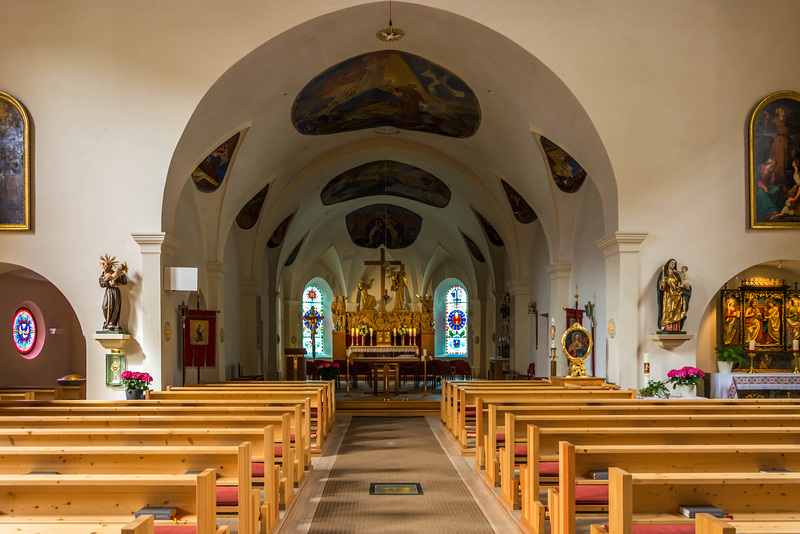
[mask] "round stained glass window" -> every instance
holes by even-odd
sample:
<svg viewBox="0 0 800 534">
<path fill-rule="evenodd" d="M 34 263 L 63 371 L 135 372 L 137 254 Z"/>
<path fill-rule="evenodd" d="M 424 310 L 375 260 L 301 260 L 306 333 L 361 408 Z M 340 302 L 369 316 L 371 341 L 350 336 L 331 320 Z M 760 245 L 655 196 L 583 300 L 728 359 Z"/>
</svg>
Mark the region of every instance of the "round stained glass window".
<svg viewBox="0 0 800 534">
<path fill-rule="evenodd" d="M 457 331 L 463 329 L 466 323 L 466 317 L 463 311 L 456 309 L 451 312 L 447 318 L 448 325 L 452 330 Z"/>
<path fill-rule="evenodd" d="M 33 349 L 36 341 L 36 323 L 32 313 L 26 308 L 20 308 L 15 314 L 13 322 L 13 335 L 14 343 L 17 349 L 21 354 L 26 355 L 30 353 Z"/>
</svg>

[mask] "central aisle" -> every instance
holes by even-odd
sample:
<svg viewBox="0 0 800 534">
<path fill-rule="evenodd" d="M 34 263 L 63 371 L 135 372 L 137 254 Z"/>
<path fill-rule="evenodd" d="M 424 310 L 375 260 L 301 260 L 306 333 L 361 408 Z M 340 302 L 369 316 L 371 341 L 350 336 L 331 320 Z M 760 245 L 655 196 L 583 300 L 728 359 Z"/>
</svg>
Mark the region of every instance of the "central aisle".
<svg viewBox="0 0 800 534">
<path fill-rule="evenodd" d="M 453 454 L 454 450 L 444 451 L 450 445 L 438 427 L 438 419 L 419 417 L 353 417 L 349 422 L 343 417 L 337 430 L 339 443 L 330 443 L 326 449 L 335 449 L 321 457 L 294 508 L 286 518 L 282 532 L 339 533 L 410 533 L 425 532 L 446 533 L 485 533 L 518 531 L 515 522 L 502 511 L 490 489 L 478 478 L 465 459 Z M 370 495 L 371 483 L 389 483 L 420 484 L 422 495 Z"/>
</svg>

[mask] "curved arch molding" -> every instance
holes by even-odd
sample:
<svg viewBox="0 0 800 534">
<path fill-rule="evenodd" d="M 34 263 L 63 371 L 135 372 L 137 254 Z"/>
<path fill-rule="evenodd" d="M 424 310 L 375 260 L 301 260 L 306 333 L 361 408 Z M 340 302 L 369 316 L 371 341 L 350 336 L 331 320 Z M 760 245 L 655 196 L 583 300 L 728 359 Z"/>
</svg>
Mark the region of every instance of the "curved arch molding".
<svg viewBox="0 0 800 534">
<path fill-rule="evenodd" d="M 376 204 L 363 207 L 350 213 L 346 217 L 347 230 L 352 241 L 355 245 L 366 248 L 377 248 L 384 245 L 389 249 L 401 249 L 412 245 L 420 233 L 423 220 L 421 216 L 405 208 L 390 204 Z"/>
<path fill-rule="evenodd" d="M 400 129 L 432 133 L 444 136 L 460 138 L 471 137 L 477 130 L 481 117 L 479 103 L 473 91 L 461 78 L 444 68 L 418 56 L 391 50 L 367 53 L 351 58 L 329 68 L 310 81 L 295 98 L 292 109 L 292 120 L 297 131 L 305 135 L 322 135 L 390 126 Z"/>
<path fill-rule="evenodd" d="M 439 178 L 417 167 L 391 160 L 368 162 L 344 172 L 328 182 L 321 192 L 321 200 L 324 205 L 331 205 L 350 200 L 372 196 L 389 195 L 417 201 L 438 208 L 447 207 L 451 197 L 451 190 Z"/>
</svg>

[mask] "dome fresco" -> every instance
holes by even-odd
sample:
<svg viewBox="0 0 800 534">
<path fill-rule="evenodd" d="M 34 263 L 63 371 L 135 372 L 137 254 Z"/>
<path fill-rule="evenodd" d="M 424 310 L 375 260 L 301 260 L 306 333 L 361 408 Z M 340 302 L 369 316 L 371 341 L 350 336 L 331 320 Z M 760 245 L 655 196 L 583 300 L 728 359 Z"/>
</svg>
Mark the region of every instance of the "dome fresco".
<svg viewBox="0 0 800 534">
<path fill-rule="evenodd" d="M 528 224 L 536 221 L 538 217 L 534 211 L 522 196 L 509 184 L 504 180 L 500 179 L 505 192 L 514 217 L 520 222 L 524 224 Z"/>
<path fill-rule="evenodd" d="M 384 50 L 367 53 L 351 58 L 331 67 L 314 78 L 302 89 L 295 99 L 292 110 L 292 122 L 299 133 L 306 135 L 322 135 L 383 127 L 393 127 L 403 130 L 418 131 L 459 138 L 471 137 L 477 130 L 482 116 L 477 98 L 467 84 L 455 74 L 421 57 L 392 50 Z"/>
<path fill-rule="evenodd" d="M 497 231 L 491 223 L 480 213 L 474 210 L 473 210 L 478 220 L 482 226 L 484 230 L 489 241 L 495 246 L 501 247 L 504 246 L 504 242 Z"/>
<path fill-rule="evenodd" d="M 419 235 L 422 225 L 422 217 L 414 212 L 405 208 L 390 204 L 373 204 L 353 211 L 346 216 L 347 229 L 353 243 L 358 246 L 366 248 L 377 248 L 384 245 L 389 249 L 401 249 L 412 245 Z"/>
<path fill-rule="evenodd" d="M 472 256 L 478 261 L 485 264 L 485 259 L 480 249 L 474 241 L 462 232 L 462 236 Z"/>
<path fill-rule="evenodd" d="M 367 163 L 343 172 L 331 180 L 322 190 L 321 199 L 324 206 L 355 199 L 380 195 L 390 195 L 417 201 L 439 208 L 447 207 L 452 193 L 447 185 L 435 176 L 419 168 L 395 161 L 385 160 Z"/>
<path fill-rule="evenodd" d="M 240 134 L 236 133 L 226 141 L 219 145 L 211 154 L 207 155 L 191 174 L 192 179 L 197 189 L 202 192 L 209 193 L 216 191 L 221 185 L 228 171 L 231 157 L 235 150 L 239 140 Z"/>
<path fill-rule="evenodd" d="M 283 241 L 286 232 L 291 221 L 295 214 L 291 214 L 282 221 L 275 230 L 267 243 L 267 248 L 275 248 L 281 245 Z"/>
<path fill-rule="evenodd" d="M 544 150 L 547 157 L 547 162 L 554 180 L 559 189 L 568 193 L 573 193 L 578 191 L 584 183 L 587 173 L 577 161 L 565 151 L 557 145 L 545 137 L 541 137 L 540 142 Z"/>
<path fill-rule="evenodd" d="M 258 220 L 269 189 L 269 184 L 268 184 L 263 188 L 243 206 L 236 218 L 236 221 L 239 227 L 243 229 L 250 229 L 254 227 Z"/>
</svg>

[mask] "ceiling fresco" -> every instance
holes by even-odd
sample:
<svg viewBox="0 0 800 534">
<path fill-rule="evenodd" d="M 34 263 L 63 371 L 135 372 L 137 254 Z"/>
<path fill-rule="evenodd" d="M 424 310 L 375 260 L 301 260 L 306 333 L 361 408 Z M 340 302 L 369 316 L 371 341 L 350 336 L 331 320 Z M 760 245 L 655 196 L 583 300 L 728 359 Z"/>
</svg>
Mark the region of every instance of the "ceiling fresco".
<svg viewBox="0 0 800 534">
<path fill-rule="evenodd" d="M 538 217 L 534 211 L 521 195 L 511 186 L 505 181 L 501 179 L 501 182 L 505 192 L 514 217 L 520 222 L 524 224 L 528 224 L 536 221 Z"/>
<path fill-rule="evenodd" d="M 385 50 L 367 53 L 346 60 L 324 71 L 309 82 L 296 97 L 292 110 L 292 120 L 298 132 L 307 135 L 321 135 L 384 127 L 431 133 L 451 137 L 462 138 L 471 137 L 477 130 L 482 116 L 477 98 L 467 84 L 452 72 L 421 57 L 397 51 Z"/>
<path fill-rule="evenodd" d="M 292 265 L 295 261 L 297 257 L 303 243 L 305 239 L 302 239 L 296 246 L 292 251 L 285 262 L 285 266 L 288 267 Z"/>
<path fill-rule="evenodd" d="M 202 192 L 209 193 L 216 191 L 221 185 L 228 171 L 231 156 L 234 152 L 239 140 L 239 133 L 237 133 L 220 145 L 199 164 L 196 169 L 192 172 L 191 176 L 197 189 Z"/>
<path fill-rule="evenodd" d="M 470 252 L 475 259 L 476 260 L 482 263 L 485 263 L 485 259 L 480 249 L 475 242 L 462 232 L 461 233 Z"/>
<path fill-rule="evenodd" d="M 275 230 L 267 243 L 267 248 L 275 248 L 281 245 L 289 225 L 294 215 L 295 214 L 291 214 L 281 222 Z"/>
<path fill-rule="evenodd" d="M 361 247 L 374 249 L 383 245 L 390 249 L 401 249 L 412 245 L 419 235 L 422 225 L 423 218 L 414 212 L 402 207 L 390 204 L 373 204 L 351 212 L 346 217 L 347 230 L 353 243 Z"/>
<path fill-rule="evenodd" d="M 482 226 L 485 232 L 487 237 L 491 243 L 495 246 L 501 247 L 504 246 L 504 243 L 498 232 L 496 230 L 491 223 L 477 211 L 473 210 L 478 220 Z"/>
<path fill-rule="evenodd" d="M 578 191 L 583 184 L 587 174 L 580 164 L 560 147 L 545 137 L 541 137 L 540 142 L 546 154 L 548 163 L 554 180 L 559 189 L 568 193 L 573 193 Z"/>
<path fill-rule="evenodd" d="M 245 204 L 236 218 L 236 221 L 239 227 L 243 229 L 250 229 L 254 227 L 258 220 L 269 189 L 269 184 L 268 184 Z"/>
<path fill-rule="evenodd" d="M 350 200 L 372 196 L 389 195 L 418 201 L 434 207 L 442 208 L 447 206 L 451 197 L 451 192 L 447 185 L 435 176 L 417 167 L 389 160 L 367 163 L 343 172 L 331 180 L 322 190 L 321 197 L 323 205 L 330 205 Z"/>
</svg>

